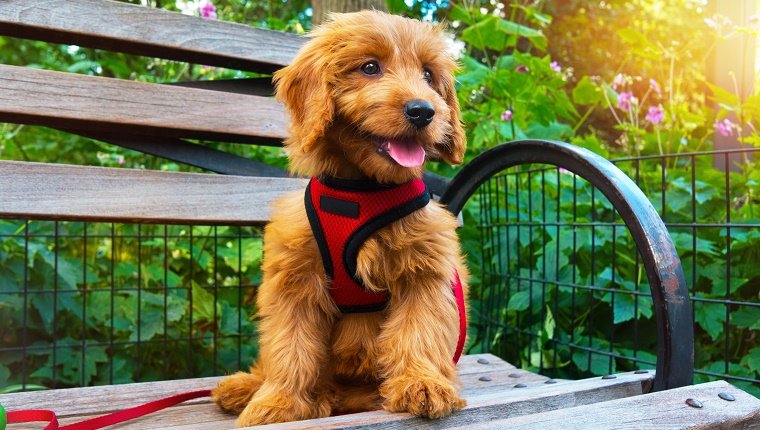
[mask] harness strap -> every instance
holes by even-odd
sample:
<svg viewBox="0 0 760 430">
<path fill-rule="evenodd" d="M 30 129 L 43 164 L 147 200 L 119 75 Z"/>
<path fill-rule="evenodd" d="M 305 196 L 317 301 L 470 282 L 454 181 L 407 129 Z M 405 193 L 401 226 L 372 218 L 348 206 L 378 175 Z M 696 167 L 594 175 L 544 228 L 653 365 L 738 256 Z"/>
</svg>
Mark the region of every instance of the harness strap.
<svg viewBox="0 0 760 430">
<path fill-rule="evenodd" d="M 141 417 L 192 399 L 210 396 L 212 390 L 198 390 L 171 396 L 126 409 L 101 416 L 62 426 L 59 425 L 58 418 L 55 412 L 50 410 L 29 410 L 7 411 L 7 423 L 48 422 L 43 430 L 95 430 L 110 426 Z"/>
</svg>

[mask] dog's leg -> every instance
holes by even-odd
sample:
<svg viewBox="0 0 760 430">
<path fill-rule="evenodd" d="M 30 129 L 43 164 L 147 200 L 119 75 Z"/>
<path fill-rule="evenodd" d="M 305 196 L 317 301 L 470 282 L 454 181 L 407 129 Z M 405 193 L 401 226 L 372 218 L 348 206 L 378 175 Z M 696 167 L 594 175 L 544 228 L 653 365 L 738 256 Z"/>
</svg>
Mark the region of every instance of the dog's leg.
<svg viewBox="0 0 760 430">
<path fill-rule="evenodd" d="M 319 291 L 325 291 L 316 276 L 290 272 L 280 271 L 261 286 L 258 299 L 261 319 L 260 326 L 260 358 L 259 365 L 265 377 L 263 382 L 244 409 L 236 422 L 238 426 L 246 426 L 306 419 L 329 416 L 331 412 L 330 394 L 320 382 L 320 377 L 328 360 L 328 344 L 334 317 L 322 307 Z"/>
<path fill-rule="evenodd" d="M 380 363 L 384 371 L 384 381 L 379 390 L 385 401 L 384 408 L 395 413 L 405 411 L 414 415 L 431 418 L 444 417 L 465 406 L 465 402 L 457 393 L 458 377 L 452 357 L 458 334 L 458 315 L 449 280 L 444 281 L 438 275 L 424 277 L 394 289 L 395 294 L 389 307 L 389 318 L 383 328 L 380 339 Z"/>
</svg>

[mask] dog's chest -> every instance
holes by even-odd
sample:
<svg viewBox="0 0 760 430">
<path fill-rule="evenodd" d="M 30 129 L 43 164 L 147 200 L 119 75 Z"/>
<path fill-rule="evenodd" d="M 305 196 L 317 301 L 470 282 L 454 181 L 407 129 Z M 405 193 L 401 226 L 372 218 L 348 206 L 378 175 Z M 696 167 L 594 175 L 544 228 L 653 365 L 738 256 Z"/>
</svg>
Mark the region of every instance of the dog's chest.
<svg viewBox="0 0 760 430">
<path fill-rule="evenodd" d="M 357 274 L 358 256 L 366 241 L 379 230 L 426 206 L 430 199 L 424 183 L 419 179 L 395 186 L 384 186 L 376 183 L 313 178 L 306 189 L 304 203 L 312 232 L 318 245 L 325 271 L 330 281 L 330 293 L 339 310 L 344 313 L 374 312 L 384 309 L 388 300 L 388 293 L 372 291 L 364 285 L 366 280 Z"/>
</svg>

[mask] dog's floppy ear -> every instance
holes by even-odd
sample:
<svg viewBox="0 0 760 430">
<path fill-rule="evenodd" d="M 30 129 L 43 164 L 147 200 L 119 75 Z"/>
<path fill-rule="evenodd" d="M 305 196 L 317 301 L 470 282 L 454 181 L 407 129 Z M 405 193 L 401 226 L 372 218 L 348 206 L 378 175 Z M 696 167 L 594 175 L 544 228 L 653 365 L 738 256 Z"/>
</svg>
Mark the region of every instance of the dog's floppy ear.
<svg viewBox="0 0 760 430">
<path fill-rule="evenodd" d="M 438 146 L 441 157 L 447 162 L 451 164 L 461 164 L 463 160 L 466 147 L 466 135 L 460 119 L 460 110 L 456 92 L 454 78 L 452 74 L 446 74 L 442 82 L 444 99 L 445 99 L 450 111 L 450 125 L 449 140 Z"/>
<path fill-rule="evenodd" d="M 332 86 L 327 80 L 329 76 L 325 59 L 325 50 L 313 45 L 315 40 L 307 42 L 290 65 L 277 71 L 273 76 L 275 87 L 276 98 L 284 104 L 291 118 L 291 139 L 287 142 L 291 145 L 298 145 L 303 152 L 309 152 L 317 141 L 324 135 L 325 131 L 332 121 L 334 113 L 334 106 Z"/>
</svg>

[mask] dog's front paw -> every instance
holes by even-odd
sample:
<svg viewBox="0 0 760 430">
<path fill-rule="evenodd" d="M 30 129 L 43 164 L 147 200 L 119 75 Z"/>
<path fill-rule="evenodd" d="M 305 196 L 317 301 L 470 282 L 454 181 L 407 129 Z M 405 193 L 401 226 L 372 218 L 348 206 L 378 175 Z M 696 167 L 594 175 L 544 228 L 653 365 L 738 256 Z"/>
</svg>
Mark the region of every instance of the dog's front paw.
<svg viewBox="0 0 760 430">
<path fill-rule="evenodd" d="M 238 372 L 223 379 L 212 392 L 211 399 L 223 410 L 237 414 L 241 413 L 259 388 L 262 382 L 260 378 L 253 374 L 244 372 Z"/>
<path fill-rule="evenodd" d="M 385 399 L 384 408 L 391 412 L 408 412 L 414 415 L 429 418 L 440 418 L 448 416 L 453 412 L 462 408 L 466 405 L 466 401 L 458 396 L 457 392 L 453 385 L 446 379 L 441 380 L 426 378 L 398 377 L 385 382 L 381 388 L 381 394 Z"/>
<path fill-rule="evenodd" d="M 330 415 L 331 411 L 330 401 L 326 395 L 320 396 L 316 399 L 302 399 L 298 397 L 279 393 L 257 393 L 241 413 L 236 422 L 237 427 L 243 427 L 301 420 L 326 417 Z"/>
</svg>

